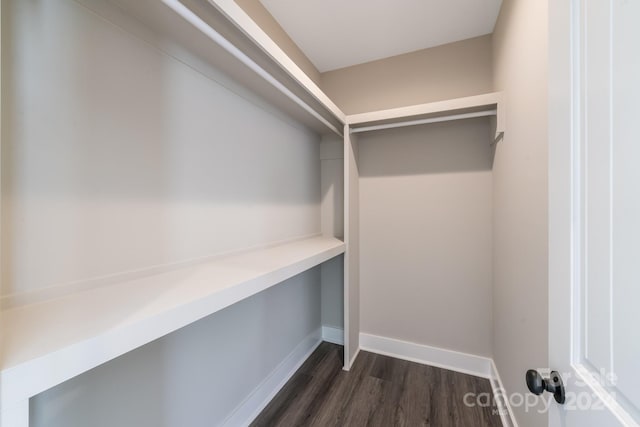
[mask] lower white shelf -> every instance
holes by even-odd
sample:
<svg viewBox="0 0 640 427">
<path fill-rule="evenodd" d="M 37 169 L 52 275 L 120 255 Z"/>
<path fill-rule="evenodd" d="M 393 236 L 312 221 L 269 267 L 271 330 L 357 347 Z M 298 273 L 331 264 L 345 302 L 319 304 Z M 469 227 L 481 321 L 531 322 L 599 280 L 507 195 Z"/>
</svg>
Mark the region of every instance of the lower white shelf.
<svg viewBox="0 0 640 427">
<path fill-rule="evenodd" d="M 148 277 L 99 288 L 56 299 L 14 308 L 2 313 L 2 345 L 0 355 L 0 404 L 5 407 L 18 403 L 84 372 L 268 288 L 345 252 L 345 243 L 335 238 L 313 237 L 263 249 L 246 252 Z"/>
</svg>

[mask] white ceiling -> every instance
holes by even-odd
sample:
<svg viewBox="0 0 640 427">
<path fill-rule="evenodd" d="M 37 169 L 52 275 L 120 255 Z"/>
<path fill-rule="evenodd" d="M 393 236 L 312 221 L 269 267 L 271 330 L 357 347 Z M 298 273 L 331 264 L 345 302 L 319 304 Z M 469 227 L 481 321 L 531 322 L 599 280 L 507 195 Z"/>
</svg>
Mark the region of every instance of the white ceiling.
<svg viewBox="0 0 640 427">
<path fill-rule="evenodd" d="M 503 0 L 260 0 L 288 34 L 321 72 L 332 70 L 387 57 L 492 33 Z"/>
</svg>

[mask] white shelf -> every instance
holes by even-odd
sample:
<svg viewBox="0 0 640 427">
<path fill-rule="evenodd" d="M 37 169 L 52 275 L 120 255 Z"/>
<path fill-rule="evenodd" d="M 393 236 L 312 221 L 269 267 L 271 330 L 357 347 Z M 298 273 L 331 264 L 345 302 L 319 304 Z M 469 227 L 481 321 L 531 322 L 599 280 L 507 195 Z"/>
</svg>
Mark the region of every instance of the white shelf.
<svg viewBox="0 0 640 427">
<path fill-rule="evenodd" d="M 1 313 L 2 336 L 0 384 L 0 405 L 9 407 L 121 355 L 251 296 L 343 253 L 345 249 L 344 242 L 333 238 L 313 237 L 262 249 L 218 258 L 212 261 L 178 269 L 168 272 L 95 289 L 47 301 L 14 308 Z"/>
<path fill-rule="evenodd" d="M 152 31 L 152 36 L 136 28 L 132 30 L 169 54 L 203 72 L 200 63 L 212 65 L 235 81 L 240 86 L 253 92 L 278 109 L 321 134 L 332 133 L 342 135 L 345 116 L 325 94 L 293 62 L 234 2 L 220 6 L 212 1 L 202 0 L 75 0 L 98 13 L 121 24 L 123 16 L 134 19 Z M 114 4 L 125 13 L 115 14 L 110 11 L 109 4 Z M 241 24 L 254 27 L 247 30 Z M 253 38 L 260 32 L 259 40 Z M 184 50 L 190 52 L 186 56 Z"/>
<path fill-rule="evenodd" d="M 287 73 L 328 110 L 344 124 L 346 120 L 346 116 L 317 85 L 305 73 L 252 19 L 234 0 L 207 0 L 219 10 L 244 33 L 259 47 L 284 69 Z M 177 0 L 163 0 L 166 1 L 179 1 Z"/>
<path fill-rule="evenodd" d="M 347 116 L 347 122 L 353 132 L 357 132 L 412 125 L 492 115 L 496 116 L 495 130 L 496 136 L 504 133 L 506 124 L 504 102 L 501 92 L 491 93 L 430 103 L 357 114 Z"/>
</svg>

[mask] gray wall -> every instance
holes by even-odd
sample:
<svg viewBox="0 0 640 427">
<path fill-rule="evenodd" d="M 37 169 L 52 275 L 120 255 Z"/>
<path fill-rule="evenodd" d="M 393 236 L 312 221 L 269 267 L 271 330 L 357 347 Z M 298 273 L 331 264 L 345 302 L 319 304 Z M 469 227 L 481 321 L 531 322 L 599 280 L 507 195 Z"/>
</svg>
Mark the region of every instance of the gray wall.
<svg viewBox="0 0 640 427">
<path fill-rule="evenodd" d="M 504 140 L 498 143 L 494 163 L 494 221 L 494 246 L 493 257 L 494 273 L 493 302 L 494 307 L 493 336 L 493 352 L 496 365 L 508 393 L 527 393 L 523 377 L 528 368 L 547 367 L 548 347 L 548 302 L 547 147 L 547 27 L 548 23 L 547 2 L 536 0 L 505 0 L 494 34 L 494 51 L 495 89 L 505 91 L 507 110 L 507 127 Z M 534 407 L 527 412 L 522 406 L 514 408 L 519 425 L 525 427 L 546 425 L 546 415 L 538 413 Z"/>
<path fill-rule="evenodd" d="M 383 59 L 328 72 L 321 73 L 321 89 L 347 114 L 352 114 L 468 96 L 491 92 L 493 87 L 492 74 L 492 51 L 491 36 L 488 35 Z"/>
<path fill-rule="evenodd" d="M 418 126 L 359 134 L 361 278 L 361 332 L 479 355 L 491 356 L 491 319 L 492 193 L 491 154 L 488 119 L 473 119 L 446 123 Z"/>
<path fill-rule="evenodd" d="M 210 427 L 219 425 L 239 403 L 243 401 L 264 378 L 307 336 L 318 329 L 320 322 L 320 268 L 315 268 L 167 336 L 133 351 L 39 395 L 30 401 L 31 427 Z"/>
<path fill-rule="evenodd" d="M 215 69 L 198 62 L 186 63 L 189 53 L 174 58 L 180 47 L 164 45 L 139 24 L 103 0 L 47 1 L 2 1 L 2 218 L 2 295 L 33 293 L 49 288 L 52 293 L 93 286 L 95 278 L 160 267 L 230 251 L 320 232 L 320 186 L 319 137 L 268 106 Z M 320 268 L 316 269 L 127 355 L 35 398 L 32 403 L 33 426 L 207 426 L 219 424 L 308 334 L 320 328 Z"/>
</svg>

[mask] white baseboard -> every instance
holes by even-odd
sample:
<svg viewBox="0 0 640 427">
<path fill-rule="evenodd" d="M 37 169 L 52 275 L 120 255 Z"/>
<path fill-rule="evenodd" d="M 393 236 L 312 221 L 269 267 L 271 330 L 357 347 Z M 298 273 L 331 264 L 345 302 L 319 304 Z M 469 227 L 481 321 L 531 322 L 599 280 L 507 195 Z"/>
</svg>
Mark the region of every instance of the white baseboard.
<svg viewBox="0 0 640 427">
<path fill-rule="evenodd" d="M 518 424 L 515 418 L 511 407 L 510 406 L 508 396 L 502 382 L 496 366 L 493 360 L 491 360 L 491 366 L 492 374 L 490 380 L 494 396 L 494 400 L 502 422 L 503 427 L 518 427 Z"/>
<path fill-rule="evenodd" d="M 322 326 L 322 337 L 324 341 L 340 345 L 344 345 L 344 330 L 341 328 L 332 327 L 328 326 Z M 349 370 L 355 361 L 360 351 L 360 348 L 358 348 L 351 359 L 348 364 L 345 365 L 344 370 Z M 349 369 L 346 369 L 348 365 Z"/>
<path fill-rule="evenodd" d="M 428 365 L 442 368 L 489 379 L 492 375 L 491 360 L 490 358 L 414 343 L 378 336 L 360 333 L 360 347 L 362 350 Z"/>
<path fill-rule="evenodd" d="M 496 367 L 494 361 L 490 358 L 419 344 L 383 337 L 361 333 L 359 337 L 362 350 L 441 368 L 489 379 L 491 384 L 497 409 L 504 427 L 518 427 L 505 390 Z"/>
<path fill-rule="evenodd" d="M 222 425 L 226 427 L 231 427 L 248 426 L 260 413 L 320 344 L 323 340 L 322 335 L 322 330 L 318 329 L 306 337 L 269 375 L 260 385 L 253 390 L 250 394 L 225 420 Z"/>
<path fill-rule="evenodd" d="M 342 328 L 338 328 L 327 326 L 322 326 L 322 339 L 327 342 L 339 345 L 344 345 L 344 333 Z"/>
<path fill-rule="evenodd" d="M 504 427 L 518 427 L 497 369 L 492 359 L 484 357 L 383 337 L 360 333 L 360 347 L 351 360 L 352 365 L 362 348 L 362 350 L 472 375 L 489 379 L 493 390 L 496 404 Z M 260 413 L 319 345 L 323 341 L 343 345 L 343 329 L 323 326 L 305 338 L 272 372 L 227 418 L 222 425 L 226 427 L 248 426 Z"/>
</svg>

